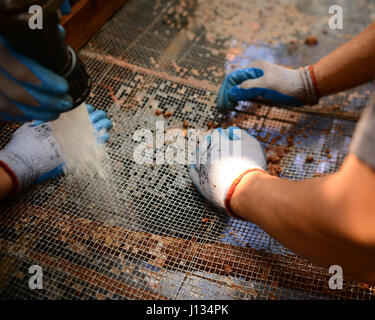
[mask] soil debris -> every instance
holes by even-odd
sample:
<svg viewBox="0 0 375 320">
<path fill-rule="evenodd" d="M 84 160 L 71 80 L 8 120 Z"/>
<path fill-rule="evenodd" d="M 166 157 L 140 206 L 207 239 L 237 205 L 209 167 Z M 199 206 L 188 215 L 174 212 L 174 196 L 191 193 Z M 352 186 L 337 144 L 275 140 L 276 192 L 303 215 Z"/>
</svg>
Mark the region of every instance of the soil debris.
<svg viewBox="0 0 375 320">
<path fill-rule="evenodd" d="M 370 287 L 369 284 L 361 282 L 359 282 L 358 284 L 357 282 L 357 287 L 359 287 L 361 289 L 365 290 L 369 288 Z"/>
<path fill-rule="evenodd" d="M 280 165 L 279 164 L 269 163 L 268 166 L 268 170 L 269 174 L 273 175 L 274 176 L 279 176 L 282 171 L 282 169 Z"/>
<path fill-rule="evenodd" d="M 314 159 L 312 156 L 308 156 L 307 158 L 306 156 L 305 163 L 311 163 L 315 160 Z"/>
<path fill-rule="evenodd" d="M 207 125 L 208 129 L 214 129 L 219 127 L 220 125 L 216 123 L 214 123 L 214 122 L 210 120 L 210 121 L 207 122 Z"/>
<path fill-rule="evenodd" d="M 225 267 L 225 271 L 228 275 L 232 273 L 233 272 L 233 268 L 229 265 L 226 265 Z"/>
<path fill-rule="evenodd" d="M 314 46 L 318 44 L 318 40 L 316 36 L 310 36 L 305 39 L 305 44 L 309 46 Z"/>
<path fill-rule="evenodd" d="M 296 138 L 292 135 L 291 135 L 287 137 L 287 141 L 288 147 L 290 147 L 294 146 L 294 138 Z"/>
<path fill-rule="evenodd" d="M 281 138 L 281 136 L 277 136 L 273 138 L 270 143 L 272 145 L 276 144 Z"/>
<path fill-rule="evenodd" d="M 165 118 L 170 117 L 173 115 L 173 112 L 167 111 L 165 111 L 163 115 Z"/>
<path fill-rule="evenodd" d="M 270 154 L 272 155 L 268 155 L 266 160 L 268 160 L 266 161 L 272 163 L 276 164 L 279 164 L 281 160 L 279 156 L 275 154 Z"/>
<path fill-rule="evenodd" d="M 271 135 L 270 131 L 269 133 L 268 131 L 265 136 L 265 137 L 258 136 L 257 139 L 262 142 L 267 143 Z"/>
<path fill-rule="evenodd" d="M 313 176 L 314 177 L 324 177 L 328 175 L 329 174 L 325 173 L 315 172 Z"/>
<path fill-rule="evenodd" d="M 284 152 L 280 149 L 277 150 L 277 155 L 280 159 L 284 157 Z"/>
</svg>

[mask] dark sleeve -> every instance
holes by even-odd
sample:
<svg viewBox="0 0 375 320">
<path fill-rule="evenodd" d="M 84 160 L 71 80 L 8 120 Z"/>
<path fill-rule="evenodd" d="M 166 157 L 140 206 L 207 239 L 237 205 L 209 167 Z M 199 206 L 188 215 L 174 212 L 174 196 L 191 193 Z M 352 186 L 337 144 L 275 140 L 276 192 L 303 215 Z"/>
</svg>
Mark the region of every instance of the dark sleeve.
<svg viewBox="0 0 375 320">
<path fill-rule="evenodd" d="M 353 136 L 351 143 L 349 152 L 354 154 L 361 160 L 375 169 L 375 92 L 365 109 L 358 123 Z"/>
</svg>

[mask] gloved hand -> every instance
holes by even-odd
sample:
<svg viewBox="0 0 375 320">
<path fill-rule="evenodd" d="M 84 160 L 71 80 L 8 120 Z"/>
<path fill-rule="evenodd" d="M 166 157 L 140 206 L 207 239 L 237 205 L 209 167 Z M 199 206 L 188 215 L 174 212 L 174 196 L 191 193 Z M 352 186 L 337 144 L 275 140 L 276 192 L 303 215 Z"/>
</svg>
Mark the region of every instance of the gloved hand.
<svg viewBox="0 0 375 320">
<path fill-rule="evenodd" d="M 69 0 L 65 0 L 61 6 L 61 11 L 63 15 L 68 15 L 71 11 L 71 7 L 70 2 Z"/>
<path fill-rule="evenodd" d="M 291 69 L 267 62 L 261 60 L 257 60 L 244 69 L 235 71 L 227 76 L 221 86 L 218 95 L 217 106 L 220 111 L 224 112 L 229 110 L 239 101 L 261 101 L 272 105 L 289 106 L 314 105 L 318 103 L 319 98 L 312 67 L 305 67 L 297 69 Z"/>
<path fill-rule="evenodd" d="M 62 151 L 52 135 L 51 128 L 48 122 L 34 126 L 33 123 L 26 123 L 19 128 L 13 135 L 11 140 L 0 153 L 0 164 L 8 173 L 12 177 L 13 183 L 13 189 L 11 195 L 12 196 L 33 184 L 37 184 L 51 179 L 63 174 L 63 166 Z M 101 110 L 95 111 L 91 105 L 87 105 L 89 116 L 95 130 L 101 134 L 98 138 L 98 143 L 103 143 L 108 141 L 109 136 L 107 130 L 111 128 L 112 122 L 106 116 L 105 112 Z"/>
<path fill-rule="evenodd" d="M 66 80 L 53 72 L 43 67 L 33 60 L 20 54 L 10 47 L 10 46 L 4 38 L 0 37 L 0 119 L 6 121 L 24 121 L 39 120 L 48 121 L 57 119 L 60 113 L 67 111 L 72 108 L 72 99 L 68 94 L 69 86 Z"/>
<path fill-rule="evenodd" d="M 220 128 L 216 129 L 205 137 L 196 152 L 196 163 L 190 166 L 189 175 L 194 185 L 208 201 L 220 208 L 226 209 L 231 216 L 237 217 L 230 208 L 230 199 L 236 186 L 243 176 L 252 171 L 260 171 L 265 172 L 267 167 L 264 153 L 262 147 L 259 142 L 245 131 L 235 127 L 230 127 L 227 129 Z"/>
</svg>

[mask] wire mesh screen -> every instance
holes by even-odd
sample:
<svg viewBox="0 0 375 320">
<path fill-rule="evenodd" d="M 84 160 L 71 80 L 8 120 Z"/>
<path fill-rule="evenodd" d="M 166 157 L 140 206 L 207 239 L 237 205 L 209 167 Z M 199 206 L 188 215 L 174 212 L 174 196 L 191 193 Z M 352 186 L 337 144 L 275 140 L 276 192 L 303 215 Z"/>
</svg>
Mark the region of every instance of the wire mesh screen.
<svg viewBox="0 0 375 320">
<path fill-rule="evenodd" d="M 329 30 L 328 25 L 330 1 L 288 0 L 261 1 L 138 0 L 128 2 L 91 40 L 79 53 L 93 79 L 93 86 L 89 100 L 96 108 L 106 110 L 114 124 L 108 146 L 109 159 L 106 164 L 110 173 L 107 182 L 97 178 L 85 183 L 68 176 L 31 188 L 12 201 L 1 205 L 0 226 L 1 249 L 0 258 L 0 297 L 5 299 L 308 299 L 374 299 L 373 287 L 365 283 L 346 281 L 342 290 L 331 290 L 328 285 L 330 275 L 328 271 L 292 253 L 254 224 L 230 218 L 207 203 L 194 188 L 188 176 L 188 166 L 176 163 L 156 164 L 156 149 L 153 163 L 140 165 L 134 161 L 133 153 L 136 145 L 132 135 L 139 129 L 156 130 L 156 121 L 164 121 L 165 130 L 181 129 L 188 139 L 187 127 L 205 131 L 217 126 L 237 125 L 257 137 L 262 143 L 267 153 L 270 173 L 296 180 L 332 173 L 339 169 L 347 152 L 355 124 L 372 90 L 372 85 L 366 85 L 324 99 L 314 108 L 285 109 L 250 103 L 241 103 L 228 115 L 220 115 L 216 108 L 216 97 L 219 85 L 227 73 L 242 68 L 257 58 L 295 67 L 313 63 L 364 29 L 375 17 L 374 1 L 341 1 L 344 12 L 344 30 Z M 43 270 L 43 290 L 31 290 L 28 285 L 30 265 L 39 265 Z M 18 124 L 7 124 L 1 128 L 1 147 L 7 143 Z M 316 35 L 318 42 L 314 47 L 303 43 L 309 35 Z"/>
</svg>

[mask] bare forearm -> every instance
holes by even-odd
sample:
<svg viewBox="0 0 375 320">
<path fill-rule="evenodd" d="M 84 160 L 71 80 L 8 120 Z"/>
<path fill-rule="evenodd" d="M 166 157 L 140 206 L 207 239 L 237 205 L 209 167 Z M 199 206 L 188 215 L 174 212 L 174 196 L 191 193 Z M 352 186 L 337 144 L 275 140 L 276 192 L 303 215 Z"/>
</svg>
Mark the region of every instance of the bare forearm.
<svg viewBox="0 0 375 320">
<path fill-rule="evenodd" d="M 319 92 L 320 96 L 324 96 L 341 91 L 346 90 L 375 79 L 375 22 L 360 34 L 344 45 L 340 47 L 322 59 L 313 66 Z"/>
<path fill-rule="evenodd" d="M 358 239 L 353 224 L 358 224 L 360 217 L 353 218 L 349 213 L 343 193 L 339 186 L 342 178 L 341 173 L 321 178 L 310 179 L 298 182 L 274 177 L 260 173 L 256 173 L 247 175 L 237 188 L 231 201 L 231 206 L 235 213 L 258 225 L 291 250 L 320 264 L 327 265 L 340 264 L 349 275 L 357 277 L 375 278 L 375 274 L 373 266 L 375 262 L 375 253 L 370 246 L 362 245 Z M 371 273 L 364 275 L 363 269 Z M 366 222 L 370 226 L 373 220 Z M 363 229 L 363 235 L 368 231 Z"/>
<path fill-rule="evenodd" d="M 0 200 L 1 200 L 8 196 L 12 190 L 13 184 L 11 177 L 8 174 L 4 169 L 0 167 Z"/>
</svg>

